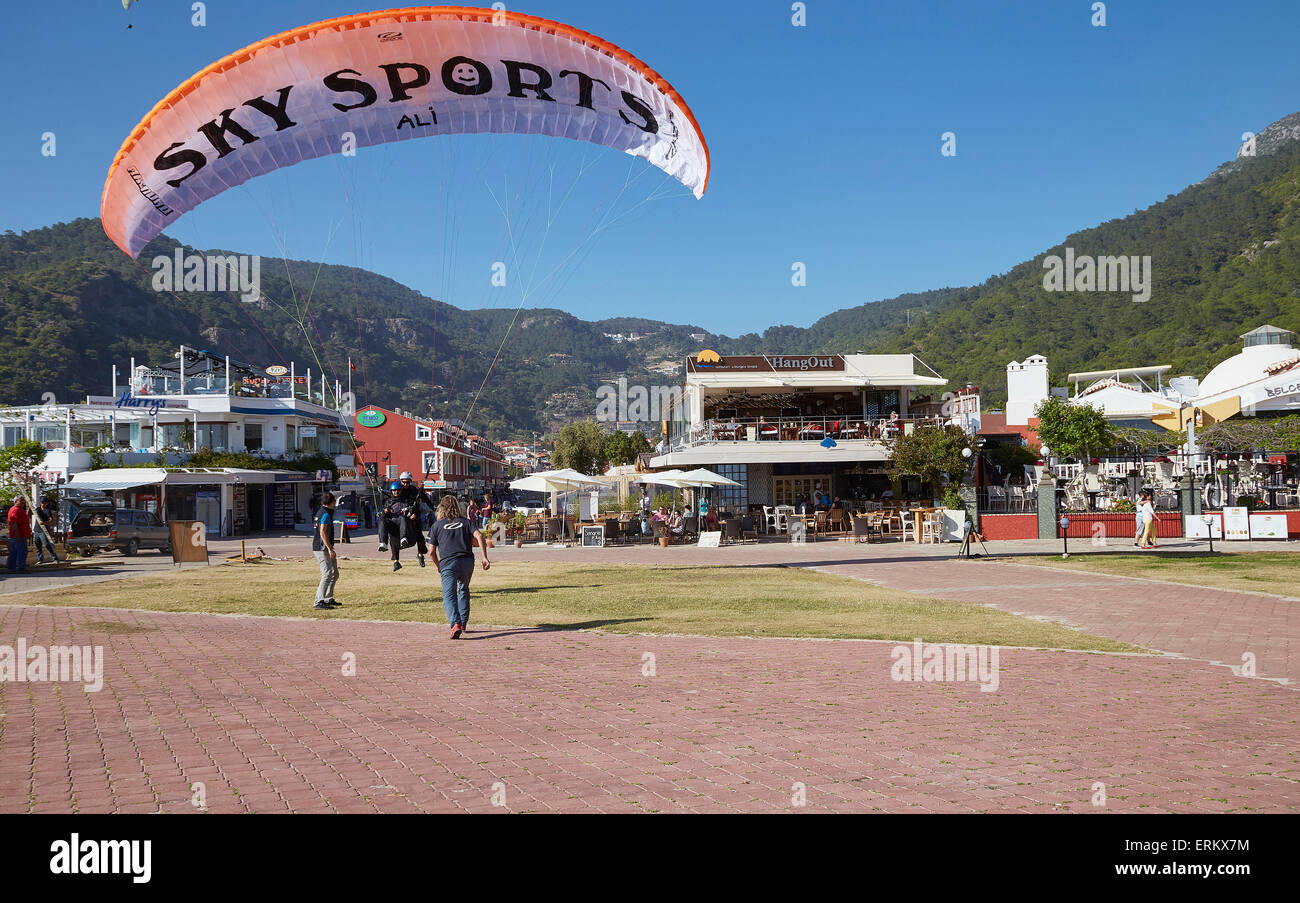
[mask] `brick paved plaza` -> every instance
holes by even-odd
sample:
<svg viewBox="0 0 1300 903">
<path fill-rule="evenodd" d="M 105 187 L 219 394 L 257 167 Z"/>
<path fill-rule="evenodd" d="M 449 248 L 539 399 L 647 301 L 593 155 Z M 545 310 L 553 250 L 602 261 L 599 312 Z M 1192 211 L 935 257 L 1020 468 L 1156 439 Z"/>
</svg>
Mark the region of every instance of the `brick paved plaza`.
<svg viewBox="0 0 1300 903">
<path fill-rule="evenodd" d="M 102 693 L 58 683 L 0 683 L 0 812 L 190 812 L 197 782 L 210 812 L 691 811 L 1092 811 L 1098 783 L 1104 785 L 1107 811 L 1294 811 L 1300 807 L 1300 728 L 1296 689 L 1295 602 L 1278 597 L 1040 569 L 1011 561 L 943 561 L 926 552 L 825 543 L 797 550 L 777 544 L 730 550 L 677 550 L 674 563 L 726 558 L 733 563 L 796 563 L 884 584 L 1053 619 L 1170 654 L 1130 655 L 1001 649 L 998 691 L 982 693 L 978 684 L 892 681 L 892 642 L 611 635 L 596 631 L 472 628 L 467 642 L 449 643 L 442 625 L 146 613 L 108 609 L 0 605 L 0 643 L 103 645 L 106 675 Z M 500 568 L 517 559 L 571 560 L 593 551 L 505 549 L 497 555 Z M 1219 662 L 1240 664 L 1242 650 L 1257 654 L 1260 678 L 1241 677 Z M 662 549 L 606 550 L 614 561 L 650 560 Z M 373 555 L 371 544 L 355 544 L 346 554 Z"/>
</svg>

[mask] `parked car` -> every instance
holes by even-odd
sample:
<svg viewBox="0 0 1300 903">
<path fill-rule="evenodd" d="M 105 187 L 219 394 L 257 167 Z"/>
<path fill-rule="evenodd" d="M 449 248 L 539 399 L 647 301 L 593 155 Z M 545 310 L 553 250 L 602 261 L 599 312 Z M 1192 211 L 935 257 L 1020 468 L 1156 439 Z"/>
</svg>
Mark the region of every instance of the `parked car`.
<svg viewBox="0 0 1300 903">
<path fill-rule="evenodd" d="M 154 513 L 139 509 L 115 508 L 110 510 L 94 509 L 80 511 L 73 523 L 66 544 L 69 549 L 89 554 L 102 550 L 120 550 L 124 555 L 132 556 L 142 549 L 156 549 L 164 553 L 171 553 L 170 530 Z"/>
</svg>

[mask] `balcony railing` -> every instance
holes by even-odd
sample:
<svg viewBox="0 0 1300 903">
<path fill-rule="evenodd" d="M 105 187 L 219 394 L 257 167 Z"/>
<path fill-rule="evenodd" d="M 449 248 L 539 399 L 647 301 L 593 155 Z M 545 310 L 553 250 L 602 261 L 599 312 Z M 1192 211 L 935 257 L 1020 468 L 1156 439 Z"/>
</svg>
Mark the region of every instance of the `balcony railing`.
<svg viewBox="0 0 1300 903">
<path fill-rule="evenodd" d="M 675 437 L 672 444 L 674 449 L 717 443 L 782 441 L 787 442 L 821 442 L 829 438 L 837 441 L 864 441 L 885 442 L 901 434 L 910 434 L 920 426 L 941 427 L 947 422 L 941 417 L 863 419 L 859 416 L 828 416 L 817 418 L 739 418 L 732 420 L 707 420 L 691 426 L 689 430 Z"/>
<path fill-rule="evenodd" d="M 334 407 L 334 399 L 330 397 L 323 398 L 317 385 L 311 391 L 300 381 L 296 386 L 291 384 L 289 379 L 231 379 L 228 384 L 224 377 L 211 376 L 187 377 L 183 380 L 177 377 L 149 377 L 132 379 L 130 383 L 131 394 L 137 396 L 229 395 L 242 397 L 295 399 L 306 401 L 326 407 Z"/>
</svg>

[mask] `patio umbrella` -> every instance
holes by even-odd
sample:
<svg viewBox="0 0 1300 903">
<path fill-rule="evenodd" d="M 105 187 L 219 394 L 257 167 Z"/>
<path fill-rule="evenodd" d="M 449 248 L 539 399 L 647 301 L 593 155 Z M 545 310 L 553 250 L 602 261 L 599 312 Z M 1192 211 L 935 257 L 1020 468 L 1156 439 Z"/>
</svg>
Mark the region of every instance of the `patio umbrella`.
<svg viewBox="0 0 1300 903">
<path fill-rule="evenodd" d="M 570 469 L 538 472 L 511 482 L 510 488 L 521 491 L 550 492 L 565 492 L 586 487 L 602 485 L 602 480 L 585 475 Z"/>
<path fill-rule="evenodd" d="M 555 494 L 561 494 L 589 487 L 597 487 L 603 485 L 603 480 L 591 477 L 571 469 L 561 469 L 559 470 L 538 472 L 510 483 L 511 488 L 518 491 L 545 492 Z"/>
<path fill-rule="evenodd" d="M 677 479 L 685 485 L 708 486 L 735 486 L 740 485 L 737 481 L 731 480 L 705 468 L 698 468 L 680 475 Z"/>
<path fill-rule="evenodd" d="M 685 475 L 682 471 L 677 469 L 655 473 L 639 474 L 634 481 L 648 484 L 661 485 L 666 485 L 675 488 L 682 488 L 681 478 Z"/>
</svg>

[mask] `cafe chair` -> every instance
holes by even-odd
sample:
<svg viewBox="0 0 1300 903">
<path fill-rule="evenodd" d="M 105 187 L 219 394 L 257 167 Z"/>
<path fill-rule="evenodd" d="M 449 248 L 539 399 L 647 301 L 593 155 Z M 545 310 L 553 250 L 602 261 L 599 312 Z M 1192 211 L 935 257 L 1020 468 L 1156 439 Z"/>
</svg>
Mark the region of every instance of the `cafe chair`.
<svg viewBox="0 0 1300 903">
<path fill-rule="evenodd" d="M 908 540 L 916 541 L 914 514 L 909 510 L 904 510 L 899 512 L 898 519 L 901 525 L 902 540 L 905 544 Z"/>
<path fill-rule="evenodd" d="M 629 519 L 623 527 L 623 537 L 627 543 L 639 543 L 642 538 L 640 519 L 635 517 Z"/>
<path fill-rule="evenodd" d="M 872 534 L 870 519 L 864 515 L 853 518 L 853 537 L 856 542 L 870 542 Z"/>
<path fill-rule="evenodd" d="M 937 511 L 921 514 L 921 543 L 936 543 L 940 541 L 942 536 L 942 521 L 936 518 Z M 943 516 L 939 514 L 939 519 Z"/>
<path fill-rule="evenodd" d="M 622 533 L 618 520 L 613 518 L 608 518 L 604 520 L 604 531 L 607 542 L 622 541 L 626 541 Z"/>
<path fill-rule="evenodd" d="M 549 542 L 560 541 L 564 541 L 565 537 L 565 522 L 560 518 L 557 517 L 546 520 L 545 541 Z"/>
<path fill-rule="evenodd" d="M 758 536 L 755 517 L 751 515 L 747 515 L 741 518 L 741 527 L 742 541 L 751 536 L 754 542 L 758 542 Z"/>
<path fill-rule="evenodd" d="M 743 542 L 742 532 L 741 530 L 742 524 L 740 519 L 736 518 L 730 518 L 724 522 L 724 538 L 726 542 Z"/>
</svg>

